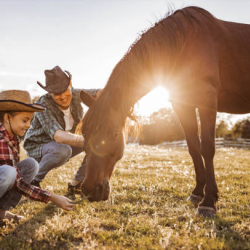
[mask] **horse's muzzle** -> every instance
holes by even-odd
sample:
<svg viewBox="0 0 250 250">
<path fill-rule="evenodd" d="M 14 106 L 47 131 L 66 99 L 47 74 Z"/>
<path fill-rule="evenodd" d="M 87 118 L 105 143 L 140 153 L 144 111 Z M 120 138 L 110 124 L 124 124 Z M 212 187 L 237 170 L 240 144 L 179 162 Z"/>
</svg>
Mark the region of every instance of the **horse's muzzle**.
<svg viewBox="0 0 250 250">
<path fill-rule="evenodd" d="M 81 189 L 83 194 L 88 197 L 88 200 L 92 202 L 95 201 L 108 200 L 110 192 L 110 186 L 108 181 L 107 181 L 103 183 L 105 184 L 100 184 L 96 185 L 96 186 L 92 192 L 87 192 L 87 191 L 82 185 Z"/>
</svg>

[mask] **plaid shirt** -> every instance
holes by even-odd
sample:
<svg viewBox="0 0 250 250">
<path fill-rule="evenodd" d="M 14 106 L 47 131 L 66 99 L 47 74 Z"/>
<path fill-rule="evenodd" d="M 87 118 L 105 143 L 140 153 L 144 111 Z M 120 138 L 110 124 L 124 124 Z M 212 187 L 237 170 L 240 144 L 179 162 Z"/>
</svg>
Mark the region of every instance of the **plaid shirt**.
<svg viewBox="0 0 250 250">
<path fill-rule="evenodd" d="M 46 110 L 42 112 L 35 112 L 31 125 L 26 134 L 24 140 L 24 147 L 27 152 L 29 156 L 34 158 L 39 162 L 41 158 L 42 146 L 45 144 L 50 142 L 54 140 L 54 133 L 58 130 L 65 130 L 64 114 L 59 108 L 52 98 L 49 93 L 47 93 L 39 98 L 36 103 L 41 104 L 46 107 Z M 70 106 L 71 113 L 74 120 L 74 124 L 72 130 L 69 132 L 74 133 L 77 125 L 80 121 L 83 115 L 83 109 L 81 105 L 80 93 L 81 89 L 72 89 L 72 100 Z M 98 89 L 92 89 L 88 90 L 83 90 L 91 95 L 95 97 Z"/>
<path fill-rule="evenodd" d="M 7 165 L 15 167 L 16 171 L 17 171 L 17 175 L 15 183 L 13 187 L 14 189 L 23 195 L 33 200 L 41 201 L 46 203 L 50 201 L 51 193 L 29 184 L 24 181 L 17 167 L 17 165 L 19 161 L 19 143 L 16 137 L 11 138 L 8 132 L 1 123 L 0 125 L 0 166 L 3 165 Z"/>
</svg>

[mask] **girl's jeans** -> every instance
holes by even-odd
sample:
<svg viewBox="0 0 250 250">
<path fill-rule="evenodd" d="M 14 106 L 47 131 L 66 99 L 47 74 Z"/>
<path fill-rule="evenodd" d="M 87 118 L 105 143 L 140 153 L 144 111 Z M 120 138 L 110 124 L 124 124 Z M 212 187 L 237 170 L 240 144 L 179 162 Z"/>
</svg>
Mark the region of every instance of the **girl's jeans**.
<svg viewBox="0 0 250 250">
<path fill-rule="evenodd" d="M 15 168 L 11 166 L 7 165 L 4 165 L 0 166 L 0 209 L 3 210 L 7 211 L 8 210 L 12 207 L 16 207 L 16 206 L 19 202 L 22 196 L 22 195 L 12 188 L 15 182 L 17 173 Z M 32 158 L 28 158 L 18 163 L 17 166 L 23 178 L 26 183 L 30 183 L 32 180 L 36 175 L 38 171 L 39 167 L 38 163 Z"/>
</svg>

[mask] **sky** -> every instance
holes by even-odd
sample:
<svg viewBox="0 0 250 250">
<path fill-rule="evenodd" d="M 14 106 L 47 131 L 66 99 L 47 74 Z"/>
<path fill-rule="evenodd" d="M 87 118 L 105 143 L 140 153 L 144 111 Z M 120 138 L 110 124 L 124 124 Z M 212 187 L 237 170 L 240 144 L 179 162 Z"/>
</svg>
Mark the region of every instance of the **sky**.
<svg viewBox="0 0 250 250">
<path fill-rule="evenodd" d="M 64 70 L 68 70 L 73 76 L 73 87 L 78 88 L 104 88 L 112 70 L 141 32 L 149 27 L 165 15 L 170 4 L 176 9 L 192 5 L 203 7 L 212 13 L 215 17 L 229 21 L 241 22 L 250 24 L 250 0 L 174 0 L 170 1 L 165 0 L 39 0 L 0 0 L 0 90 L 15 89 L 29 90 L 32 96 L 41 95 L 47 93 L 36 84 L 37 80 L 45 84 L 44 70 L 58 65 Z M 164 97 L 162 88 L 143 98 L 140 103 L 142 115 L 151 113 L 157 109 L 168 104 Z M 149 107 L 148 103 L 159 103 Z"/>
</svg>

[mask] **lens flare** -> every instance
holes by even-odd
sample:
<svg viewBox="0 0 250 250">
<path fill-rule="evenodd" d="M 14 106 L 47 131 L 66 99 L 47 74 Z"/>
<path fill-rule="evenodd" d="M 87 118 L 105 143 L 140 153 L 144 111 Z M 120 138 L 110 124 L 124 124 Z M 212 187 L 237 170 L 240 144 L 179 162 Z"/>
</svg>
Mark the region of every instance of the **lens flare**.
<svg viewBox="0 0 250 250">
<path fill-rule="evenodd" d="M 166 88 L 160 86 L 154 89 L 140 100 L 139 103 L 138 111 L 139 115 L 145 116 L 149 116 L 154 112 L 159 110 L 160 108 L 169 107 L 171 106 L 170 102 L 168 101 L 169 99 L 169 93 Z"/>
<path fill-rule="evenodd" d="M 104 146 L 106 147 L 108 146 L 105 140 L 101 140 L 100 142 L 94 143 L 93 141 L 93 137 L 91 137 L 89 141 L 90 148 L 92 152 L 93 153 L 98 156 L 101 157 L 107 156 L 108 152 L 109 151 L 105 150 Z"/>
</svg>

